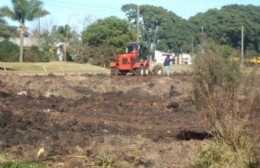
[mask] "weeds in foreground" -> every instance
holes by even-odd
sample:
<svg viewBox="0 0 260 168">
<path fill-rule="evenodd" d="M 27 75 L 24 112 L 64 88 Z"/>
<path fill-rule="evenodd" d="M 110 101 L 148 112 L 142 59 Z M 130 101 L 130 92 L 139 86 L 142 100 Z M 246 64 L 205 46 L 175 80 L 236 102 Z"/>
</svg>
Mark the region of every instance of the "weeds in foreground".
<svg viewBox="0 0 260 168">
<path fill-rule="evenodd" d="M 36 163 L 22 162 L 17 161 L 15 162 L 9 161 L 11 162 L 8 162 L 0 163 L 0 168 L 44 168 L 47 167 L 41 164 Z"/>
<path fill-rule="evenodd" d="M 133 159 L 135 163 L 138 163 L 139 161 L 142 157 L 142 151 L 146 142 L 145 143 L 145 139 L 139 135 L 138 135 L 135 140 L 128 154 L 129 157 Z"/>
<path fill-rule="evenodd" d="M 102 156 L 97 158 L 97 161 L 96 159 L 94 167 L 97 168 L 111 168 L 116 167 L 117 158 L 113 156 L 109 155 L 104 155 Z"/>
<path fill-rule="evenodd" d="M 257 112 L 257 109 L 255 105 L 259 104 L 259 96 L 260 90 L 258 84 L 257 78 L 254 73 L 246 73 L 242 71 L 239 65 L 233 64 L 217 54 L 218 53 L 215 46 L 213 51 L 212 46 L 205 46 L 202 53 L 197 56 L 194 62 L 194 94 L 198 109 L 204 116 L 206 120 L 208 131 L 215 136 L 216 139 L 214 140 L 199 153 L 197 165 L 201 167 L 250 167 L 254 161 L 253 148 L 259 139 L 259 135 L 253 137 L 247 127 L 251 121 L 252 114 Z"/>
<path fill-rule="evenodd" d="M 227 144 L 223 141 L 218 140 L 220 139 L 214 139 L 208 144 L 204 145 L 202 149 L 197 157 L 196 164 L 195 168 L 241 168 L 252 167 L 250 161 L 249 163 L 248 154 L 245 150 L 241 149 L 234 151 L 231 146 Z"/>
</svg>

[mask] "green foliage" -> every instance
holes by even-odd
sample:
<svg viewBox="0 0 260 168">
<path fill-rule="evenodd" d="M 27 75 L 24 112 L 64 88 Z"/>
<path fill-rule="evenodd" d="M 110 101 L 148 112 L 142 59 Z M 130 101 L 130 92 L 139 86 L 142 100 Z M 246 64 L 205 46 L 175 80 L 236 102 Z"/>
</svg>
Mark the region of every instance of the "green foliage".
<svg viewBox="0 0 260 168">
<path fill-rule="evenodd" d="M 1 42 L 0 43 L 0 61 L 5 62 L 14 62 L 18 61 L 19 51 L 19 46 L 13 43 L 6 40 L 5 40 Z"/>
<path fill-rule="evenodd" d="M 210 50 L 215 53 L 216 53 L 221 57 L 219 58 L 225 59 L 230 57 L 231 56 L 238 56 L 240 53 L 240 51 L 236 50 L 230 46 L 228 45 L 221 45 L 212 40 L 203 40 L 202 43 L 202 45 L 205 45 L 206 44 L 208 48 L 208 52 Z M 239 54 L 236 53 L 239 52 Z"/>
<path fill-rule="evenodd" d="M 191 39 L 193 30 L 189 23 L 185 20 L 179 17 L 173 13 L 161 7 L 157 7 L 149 5 L 140 5 L 140 26 L 141 39 L 146 43 L 151 53 L 154 49 L 158 49 L 164 51 L 171 51 L 180 52 L 181 48 L 185 50 L 190 49 Z M 125 12 L 128 19 L 136 28 L 136 15 L 137 5 L 133 4 L 127 4 L 122 6 L 122 11 Z"/>
<path fill-rule="evenodd" d="M 198 99 L 203 105 L 202 101 L 203 102 L 207 100 L 199 100 L 201 98 L 205 98 L 207 99 L 208 93 L 204 93 L 207 91 L 211 94 L 216 88 L 221 87 L 220 89 L 224 90 L 225 93 L 232 92 L 234 92 L 234 88 L 238 87 L 239 80 L 241 76 L 241 72 L 238 65 L 236 65 L 226 61 L 225 57 L 221 54 L 218 53 L 222 53 L 222 46 L 219 46 L 213 43 L 211 43 L 206 45 L 202 50 L 204 52 L 199 54 L 194 61 L 195 81 L 195 87 L 198 94 Z M 234 95 L 230 94 L 232 100 L 234 99 Z"/>
<path fill-rule="evenodd" d="M 254 167 L 249 161 L 248 157 L 248 153 L 244 153 L 246 152 L 242 150 L 235 151 L 228 145 L 223 141 L 216 140 L 212 140 L 207 144 L 205 144 L 200 152 L 197 157 L 196 162 L 194 167 L 197 168 L 252 168 Z"/>
<path fill-rule="evenodd" d="M 90 25 L 83 31 L 82 36 L 83 43 L 88 45 L 97 47 L 103 45 L 113 47 L 114 51 L 114 52 L 119 53 L 125 52 L 124 51 L 126 43 L 130 42 L 135 41 L 136 37 L 135 33 L 133 28 L 127 20 L 120 19 L 112 16 L 107 18 L 98 20 L 94 23 Z"/>
<path fill-rule="evenodd" d="M 42 6 L 44 6 L 43 5 L 42 1 L 36 0 L 13 0 L 11 1 L 13 9 L 12 7 L 12 9 L 7 6 L 0 8 L 0 13 L 4 16 L 6 16 L 12 19 L 13 20 L 18 21 L 20 24 L 20 38 L 22 42 L 20 46 L 20 52 L 19 61 L 22 62 L 23 62 L 23 44 L 25 28 L 25 23 L 27 20 L 30 21 L 34 20 L 35 18 L 39 18 L 49 14 L 48 11 L 44 10 Z"/>
<path fill-rule="evenodd" d="M 42 8 L 43 4 L 43 2 L 38 0 L 12 0 L 12 9 L 7 6 L 5 6 L 1 8 L 1 12 L 3 16 L 7 16 L 14 20 L 16 20 L 20 22 L 20 23 L 24 23 L 26 19 L 27 20 L 31 21 L 34 20 L 36 18 L 42 17 L 50 13 Z"/>
<path fill-rule="evenodd" d="M 10 38 L 11 37 L 16 37 L 18 34 L 16 28 L 17 30 L 17 28 L 13 26 L 9 26 L 5 24 L 0 24 L 0 37 L 2 37 L 6 39 Z"/>
<path fill-rule="evenodd" d="M 0 168 L 44 168 L 47 167 L 41 164 L 36 163 L 22 162 L 3 162 L 5 163 L 0 163 Z"/>
<path fill-rule="evenodd" d="M 114 52 L 113 48 L 106 46 L 102 45 L 97 47 L 84 46 L 80 49 L 78 55 L 75 60 L 75 62 L 84 63 L 89 63 L 94 65 L 103 66 L 108 66 L 111 60 L 115 58 L 116 56 Z"/>
<path fill-rule="evenodd" d="M 200 13 L 190 18 L 189 22 L 193 24 L 194 27 L 197 27 L 196 32 L 196 38 L 201 37 L 201 32 L 200 27 L 203 26 L 206 37 L 212 39 L 216 42 L 220 44 L 230 45 L 234 48 L 240 48 L 241 42 L 241 26 L 245 26 L 245 37 L 244 44 L 246 52 L 250 52 L 255 51 L 260 53 L 260 48 L 259 43 L 260 39 L 259 35 L 260 31 L 260 7 L 258 6 L 246 5 L 248 6 L 240 5 L 231 5 L 227 6 L 223 6 L 220 10 L 216 9 L 211 9 L 204 13 Z"/>
<path fill-rule="evenodd" d="M 36 46 L 33 46 L 29 48 L 26 48 L 25 52 L 25 56 L 24 61 L 29 62 L 46 62 L 50 61 L 50 56 L 48 55 L 49 54 L 42 51 L 38 49 L 40 48 Z"/>
<path fill-rule="evenodd" d="M 239 49 L 241 45 L 241 26 L 245 26 L 245 38 L 244 43 L 246 55 L 251 54 L 260 53 L 259 39 L 260 27 L 260 7 L 250 5 L 246 6 L 240 5 L 233 5 L 225 6 L 221 9 L 211 9 L 204 13 L 199 13 L 188 20 L 188 21 L 181 18 L 173 13 L 161 7 L 157 7 L 149 5 L 140 5 L 140 27 L 141 37 L 152 52 L 155 49 L 166 51 L 172 51 L 177 53 L 181 51 L 189 51 L 191 48 L 191 42 L 193 38 L 194 47 L 198 47 L 203 38 L 211 39 L 219 44 L 229 46 L 236 49 Z M 122 6 L 121 10 L 125 13 L 129 21 L 136 27 L 137 8 L 137 4 L 127 4 Z M 202 26 L 204 31 L 202 39 L 202 28 Z"/>
<path fill-rule="evenodd" d="M 73 29 L 67 25 L 63 26 L 53 26 L 51 30 L 52 31 L 47 30 L 43 31 L 43 32 L 41 35 L 41 43 L 40 47 L 45 51 L 49 51 L 50 59 L 54 60 L 58 60 L 56 53 L 57 51 L 57 46 L 55 47 L 56 44 L 66 42 L 67 40 L 67 61 L 71 61 L 72 60 L 70 56 L 75 56 L 79 51 L 82 45 L 78 35 L 75 31 L 71 30 Z"/>
</svg>

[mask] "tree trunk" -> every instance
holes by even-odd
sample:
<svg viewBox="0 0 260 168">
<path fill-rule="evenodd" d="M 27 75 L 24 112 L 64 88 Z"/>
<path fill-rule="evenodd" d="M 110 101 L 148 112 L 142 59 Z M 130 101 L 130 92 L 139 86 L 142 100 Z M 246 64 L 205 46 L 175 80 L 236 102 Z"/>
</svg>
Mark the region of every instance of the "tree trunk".
<svg viewBox="0 0 260 168">
<path fill-rule="evenodd" d="M 23 23 L 21 23 L 20 30 L 20 51 L 19 62 L 23 62 L 23 53 L 24 39 L 24 34 L 25 24 Z"/>
</svg>

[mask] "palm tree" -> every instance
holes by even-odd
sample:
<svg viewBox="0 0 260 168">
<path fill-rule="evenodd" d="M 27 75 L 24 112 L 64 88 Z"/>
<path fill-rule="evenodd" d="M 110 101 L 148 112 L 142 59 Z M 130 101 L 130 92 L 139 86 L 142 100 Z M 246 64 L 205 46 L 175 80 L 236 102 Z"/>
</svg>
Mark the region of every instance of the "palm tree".
<svg viewBox="0 0 260 168">
<path fill-rule="evenodd" d="M 43 2 L 39 0 L 11 0 L 13 9 L 10 9 L 10 8 L 6 6 L 1 8 L 1 12 L 3 16 L 5 16 L 9 17 L 13 20 L 19 21 L 20 25 L 20 51 L 19 62 L 23 62 L 23 52 L 25 25 L 25 21 L 31 21 L 37 18 L 39 18 L 49 14 L 49 12 L 42 8 L 43 4 Z"/>
</svg>

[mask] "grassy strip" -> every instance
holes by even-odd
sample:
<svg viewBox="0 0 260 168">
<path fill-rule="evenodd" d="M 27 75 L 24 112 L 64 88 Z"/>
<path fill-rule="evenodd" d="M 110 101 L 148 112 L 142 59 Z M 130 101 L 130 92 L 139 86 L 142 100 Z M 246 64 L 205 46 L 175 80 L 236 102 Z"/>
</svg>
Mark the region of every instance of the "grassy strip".
<svg viewBox="0 0 260 168">
<path fill-rule="evenodd" d="M 8 162 L 0 163 L 0 168 L 44 168 L 47 167 L 41 164 L 36 163 L 24 162 L 20 162 L 14 161 L 16 162 Z"/>
<path fill-rule="evenodd" d="M 55 74 L 80 74 L 84 73 L 95 74 L 101 74 L 99 73 L 106 74 L 110 74 L 110 69 L 92 65 L 90 64 L 82 64 L 70 62 L 58 62 L 38 63 L 16 63 L 0 62 L 0 74 L 19 74 L 23 75 L 24 74 L 28 75 L 39 74 L 46 74 L 50 73 Z M 171 73 L 176 73 L 191 72 L 191 69 L 192 70 L 190 65 L 174 65 L 176 64 L 172 65 L 170 69 Z"/>
<path fill-rule="evenodd" d="M 108 74 L 109 73 L 109 69 L 104 68 L 88 64 L 81 64 L 69 62 L 59 62 L 39 63 L 12 63 L 0 62 L 0 66 L 1 70 L 0 73 L 9 74 L 15 73 L 22 74 L 46 74 L 50 73 L 57 74 L 66 74 L 85 73 L 104 73 Z"/>
<path fill-rule="evenodd" d="M 14 160 L 5 156 L 1 155 L 0 156 L 0 168 L 45 168 L 46 166 L 42 164 L 33 162 L 28 162 L 17 160 L 14 161 Z"/>
</svg>

